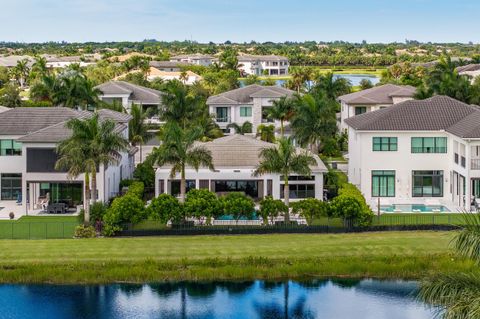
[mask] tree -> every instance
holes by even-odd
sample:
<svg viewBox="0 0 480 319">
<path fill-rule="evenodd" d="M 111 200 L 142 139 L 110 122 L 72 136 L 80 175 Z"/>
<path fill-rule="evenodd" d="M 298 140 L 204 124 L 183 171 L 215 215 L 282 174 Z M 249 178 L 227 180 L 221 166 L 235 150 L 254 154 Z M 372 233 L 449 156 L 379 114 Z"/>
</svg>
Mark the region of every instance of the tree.
<svg viewBox="0 0 480 319">
<path fill-rule="evenodd" d="M 229 70 L 233 70 L 237 72 L 238 74 L 238 69 L 239 65 L 237 55 L 237 51 L 231 48 L 231 47 L 227 47 L 221 54 L 219 58 L 220 66 L 225 69 Z"/>
<path fill-rule="evenodd" d="M 211 224 L 211 217 L 215 218 L 221 214 L 221 206 L 219 201 L 215 193 L 210 191 L 207 189 L 193 189 L 187 192 L 184 206 L 185 214 L 188 216 L 192 216 L 196 218 L 200 221 L 202 217 L 207 217 L 207 224 Z"/>
<path fill-rule="evenodd" d="M 0 90 L 0 105 L 1 105 L 12 108 L 16 107 L 20 107 L 22 104 L 21 98 L 20 96 L 20 92 L 18 88 L 15 84 L 11 83 L 10 83 L 6 85 L 1 89 Z"/>
<path fill-rule="evenodd" d="M 367 79 L 362 79 L 360 82 L 360 88 L 361 90 L 365 90 L 373 87 L 373 85 L 371 81 Z"/>
<path fill-rule="evenodd" d="M 270 223 L 273 224 L 275 218 L 281 214 L 285 215 L 288 211 L 288 207 L 280 200 L 273 199 L 271 196 L 267 196 L 260 201 L 260 209 L 257 213 L 262 217 L 264 225 L 268 225 L 268 220 L 270 217 Z"/>
<path fill-rule="evenodd" d="M 190 94 L 188 87 L 178 80 L 174 80 L 167 82 L 164 88 L 164 93 L 162 96 L 162 100 L 163 108 L 160 113 L 162 120 L 169 122 L 175 122 L 183 129 L 185 129 L 200 116 L 202 110 L 201 103 L 201 99 L 197 96 Z"/>
<path fill-rule="evenodd" d="M 333 199 L 330 205 L 330 213 L 332 216 L 339 217 L 343 219 L 345 224 L 349 227 L 353 226 L 353 223 L 358 219 L 359 219 L 363 212 L 361 204 L 355 197 L 346 195 L 338 196 Z"/>
<path fill-rule="evenodd" d="M 183 129 L 177 122 L 167 122 L 164 126 L 160 137 L 162 142 L 159 148 L 154 148 L 151 156 L 153 160 L 157 165 L 162 166 L 166 164 L 172 164 L 170 175 L 171 179 L 175 177 L 177 173 L 180 173 L 180 202 L 184 203 L 185 199 L 186 183 L 185 172 L 187 165 L 197 170 L 201 167 L 207 167 L 212 170 L 214 169 L 212 159 L 211 152 L 203 146 L 194 143 L 202 136 L 202 130 L 197 127 Z"/>
<path fill-rule="evenodd" d="M 295 106 L 294 115 L 291 121 L 291 126 L 293 130 L 293 135 L 298 142 L 302 145 L 309 146 L 316 154 L 321 148 L 321 144 L 328 139 L 335 137 L 337 130 L 338 130 L 336 116 L 336 102 L 326 98 L 321 95 L 313 96 L 309 94 L 302 96 L 297 96 L 295 100 Z"/>
<path fill-rule="evenodd" d="M 254 84 L 260 84 L 261 82 L 258 76 L 254 74 L 250 74 L 252 75 L 249 75 L 245 78 L 244 83 L 246 86 Z"/>
<path fill-rule="evenodd" d="M 286 206 L 289 206 L 289 182 L 288 177 L 292 174 L 297 174 L 303 176 L 310 176 L 311 172 L 310 165 L 315 165 L 316 163 L 314 157 L 306 153 L 298 153 L 292 142 L 291 138 L 280 138 L 276 146 L 269 148 L 263 149 L 260 154 L 260 162 L 252 175 L 257 176 L 267 174 L 279 174 L 283 177 L 284 187 L 284 201 Z M 285 222 L 289 223 L 289 215 L 287 211 L 285 218 Z"/>
<path fill-rule="evenodd" d="M 120 133 L 116 131 L 116 123 L 110 119 L 100 120 L 99 115 L 96 113 L 86 119 L 73 118 L 64 125 L 72 132 L 71 136 L 60 142 L 57 147 L 57 151 L 59 158 L 56 163 L 56 169 L 67 169 L 70 177 L 76 177 L 82 173 L 85 173 L 85 186 L 86 194 L 91 193 L 93 201 L 97 201 L 97 169 L 102 165 L 106 167 L 113 164 L 117 165 L 121 158 L 121 153 L 127 150 L 128 146 L 128 142 Z M 85 224 L 89 224 L 89 213 L 90 199 L 86 197 L 85 210 Z M 91 177 L 91 192 L 86 191 L 90 187 L 89 174 Z"/>
<path fill-rule="evenodd" d="M 45 76 L 49 73 L 49 71 L 47 67 L 47 62 L 46 58 L 42 57 L 36 57 L 36 59 L 35 63 L 33 63 L 29 76 L 31 81 L 41 78 Z"/>
<path fill-rule="evenodd" d="M 150 132 L 149 132 L 147 124 L 145 124 L 145 121 L 148 117 L 148 113 L 143 111 L 142 107 L 133 103 L 130 112 L 132 118 L 129 122 L 129 141 L 135 146 L 139 145 L 140 157 L 140 162 L 142 162 L 142 145 L 148 141 L 154 135 Z"/>
<path fill-rule="evenodd" d="M 155 171 L 149 160 L 146 160 L 146 161 L 138 164 L 135 169 L 133 173 L 133 177 L 143 183 L 145 187 L 149 188 L 153 188 L 155 184 Z"/>
<path fill-rule="evenodd" d="M 351 92 L 351 84 L 347 79 L 339 77 L 335 78 L 333 73 L 330 72 L 324 75 L 320 75 L 316 78 L 315 83 L 313 87 L 310 92 L 313 95 L 320 95 L 324 96 L 328 99 L 334 101 L 340 96 Z"/>
<path fill-rule="evenodd" d="M 236 192 L 231 192 L 224 196 L 220 197 L 220 202 L 223 208 L 223 213 L 226 215 L 232 215 L 238 224 L 238 220 L 243 217 L 246 218 L 251 218 L 255 211 L 255 203 L 251 198 L 247 196 L 242 193 Z"/>
<path fill-rule="evenodd" d="M 291 77 L 286 83 L 286 87 L 290 89 L 294 90 L 298 93 L 302 92 L 305 88 L 308 82 L 312 80 L 312 78 L 313 72 L 311 68 L 305 67 L 294 67 L 296 68 L 292 68 L 290 73 Z"/>
<path fill-rule="evenodd" d="M 280 129 L 281 137 L 285 136 L 284 135 L 284 122 L 289 120 L 293 116 L 294 106 L 294 100 L 288 97 L 284 96 L 277 100 L 273 100 L 272 107 L 266 108 L 267 118 L 274 120 L 280 120 Z"/>
<path fill-rule="evenodd" d="M 182 220 L 184 214 L 183 209 L 179 202 L 177 198 L 169 194 L 164 193 L 153 199 L 150 204 L 147 208 L 147 215 L 154 220 L 159 220 L 166 224 L 170 220 L 173 222 L 178 222 Z"/>
<path fill-rule="evenodd" d="M 317 199 L 313 198 L 308 198 L 306 199 L 292 203 L 290 205 L 292 209 L 292 213 L 298 214 L 306 219 L 308 225 L 312 225 L 315 218 L 318 218 L 324 216 L 328 216 L 328 207 L 327 203 Z"/>
<path fill-rule="evenodd" d="M 429 304 L 440 307 L 442 317 L 446 319 L 455 318 L 463 319 L 472 318 L 477 318 L 480 311 L 480 304 L 479 300 L 480 292 L 480 279 L 477 273 L 464 273 L 454 272 L 447 274 L 443 274 L 432 276 L 422 281 L 419 293 L 419 299 Z M 454 248 L 459 255 L 471 259 L 478 264 L 480 261 L 480 215 L 476 214 L 464 214 L 465 227 L 461 231 L 456 233 L 452 242 Z"/>
<path fill-rule="evenodd" d="M 40 102 L 45 101 L 53 103 L 54 99 L 54 95 L 57 89 L 57 83 L 55 75 L 45 74 L 36 79 L 30 89 L 30 97 L 33 101 Z"/>
<path fill-rule="evenodd" d="M 248 120 L 240 125 L 236 123 L 231 123 L 227 125 L 227 129 L 233 128 L 236 134 L 244 135 L 245 134 L 252 133 L 252 125 Z"/>
<path fill-rule="evenodd" d="M 18 61 L 16 66 L 12 69 L 12 73 L 14 77 L 15 78 L 22 89 L 24 88 L 26 81 L 29 75 L 30 69 L 28 65 L 29 61 L 28 59 L 24 59 L 19 61 Z"/>
<path fill-rule="evenodd" d="M 263 141 L 273 143 L 275 140 L 275 126 L 273 125 L 269 125 L 261 124 L 257 127 L 257 131 L 256 136 L 261 138 L 260 139 Z"/>
</svg>

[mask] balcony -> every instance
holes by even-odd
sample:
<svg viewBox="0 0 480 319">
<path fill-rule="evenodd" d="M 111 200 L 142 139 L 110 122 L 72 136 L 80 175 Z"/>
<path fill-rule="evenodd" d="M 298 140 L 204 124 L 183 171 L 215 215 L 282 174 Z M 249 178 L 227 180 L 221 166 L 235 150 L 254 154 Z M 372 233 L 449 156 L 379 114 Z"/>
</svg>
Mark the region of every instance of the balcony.
<svg viewBox="0 0 480 319">
<path fill-rule="evenodd" d="M 231 118 L 227 116 L 228 117 L 216 117 L 215 120 L 217 123 L 229 123 L 231 122 Z"/>
<path fill-rule="evenodd" d="M 471 169 L 474 170 L 480 170 L 480 158 L 476 159 L 471 159 Z"/>
</svg>

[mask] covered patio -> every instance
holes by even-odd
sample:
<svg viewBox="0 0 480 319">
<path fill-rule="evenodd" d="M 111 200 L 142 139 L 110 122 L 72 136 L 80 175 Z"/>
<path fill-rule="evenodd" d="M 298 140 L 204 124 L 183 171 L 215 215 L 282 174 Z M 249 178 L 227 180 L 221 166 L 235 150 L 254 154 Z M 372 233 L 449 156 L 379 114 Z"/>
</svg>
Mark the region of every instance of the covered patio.
<svg viewBox="0 0 480 319">
<path fill-rule="evenodd" d="M 26 215 L 52 214 L 70 214 L 68 215 L 79 213 L 83 207 L 84 195 L 84 191 L 83 182 L 75 181 L 40 181 L 31 182 L 27 181 L 27 196 Z"/>
</svg>

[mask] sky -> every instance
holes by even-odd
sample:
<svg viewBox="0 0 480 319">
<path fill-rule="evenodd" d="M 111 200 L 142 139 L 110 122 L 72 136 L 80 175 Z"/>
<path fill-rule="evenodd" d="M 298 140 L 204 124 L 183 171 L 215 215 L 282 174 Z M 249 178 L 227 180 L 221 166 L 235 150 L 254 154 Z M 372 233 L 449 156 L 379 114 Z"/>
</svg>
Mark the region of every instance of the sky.
<svg viewBox="0 0 480 319">
<path fill-rule="evenodd" d="M 233 42 L 268 41 L 278 42 L 311 40 L 318 41 L 329 41 L 340 40 L 358 42 L 365 40 L 370 43 L 415 40 L 426 42 L 469 42 L 480 43 L 480 0 L 474 0 L 0 0 L 0 41 L 29 42 L 64 41 L 72 42 L 137 41 L 152 39 L 169 41 L 178 40 L 189 40 L 220 43 L 229 40 Z"/>
</svg>

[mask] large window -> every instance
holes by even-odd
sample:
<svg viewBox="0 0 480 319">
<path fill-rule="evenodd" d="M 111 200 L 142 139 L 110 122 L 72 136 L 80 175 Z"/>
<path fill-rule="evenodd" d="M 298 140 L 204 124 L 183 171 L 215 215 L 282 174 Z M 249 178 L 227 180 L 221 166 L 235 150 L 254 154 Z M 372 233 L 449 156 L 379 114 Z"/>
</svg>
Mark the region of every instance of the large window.
<svg viewBox="0 0 480 319">
<path fill-rule="evenodd" d="M 411 137 L 411 153 L 447 153 L 447 137 Z"/>
<path fill-rule="evenodd" d="M 415 197 L 443 197 L 443 171 L 413 171 L 412 174 L 413 185 L 412 196 Z"/>
<path fill-rule="evenodd" d="M 252 115 L 252 107 L 240 107 L 240 116 L 243 117 L 251 117 Z"/>
<path fill-rule="evenodd" d="M 226 107 L 217 107 L 216 110 L 216 121 L 219 122 L 229 122 L 228 112 L 228 108 Z"/>
<path fill-rule="evenodd" d="M 22 144 L 13 140 L 0 140 L 0 155 L 3 156 L 7 156 L 22 155 Z"/>
<path fill-rule="evenodd" d="M 398 141 L 397 142 L 397 137 L 373 137 L 372 142 L 373 147 L 373 151 L 397 151 Z"/>
<path fill-rule="evenodd" d="M 389 170 L 373 170 L 372 173 L 372 197 L 395 197 L 395 171 Z"/>
<path fill-rule="evenodd" d="M 171 195 L 176 197 L 180 195 L 180 180 L 172 180 L 171 183 Z M 189 190 L 194 189 L 196 188 L 196 184 L 195 180 L 186 180 L 186 192 L 187 194 Z"/>
<path fill-rule="evenodd" d="M 46 197 L 48 192 L 51 203 L 63 203 L 71 207 L 75 207 L 83 203 L 83 184 L 74 182 L 75 183 L 40 183 L 40 196 Z"/>
<path fill-rule="evenodd" d="M 313 184 L 289 184 L 289 197 L 294 199 L 297 198 L 314 198 L 315 196 L 315 185 Z M 281 198 L 284 198 L 284 186 L 285 185 L 281 184 L 280 191 Z"/>
<path fill-rule="evenodd" d="M 253 198 L 258 198 L 258 185 L 257 181 L 233 180 L 216 180 L 215 183 L 215 192 L 217 193 L 240 192 L 244 193 L 249 196 Z"/>
<path fill-rule="evenodd" d="M 365 106 L 358 106 L 360 107 L 355 107 L 355 115 L 358 115 L 366 113 L 367 109 Z"/>
<path fill-rule="evenodd" d="M 0 179 L 1 187 L 1 200 L 17 200 L 22 191 L 22 174 L 1 174 L 1 181 Z"/>
</svg>

